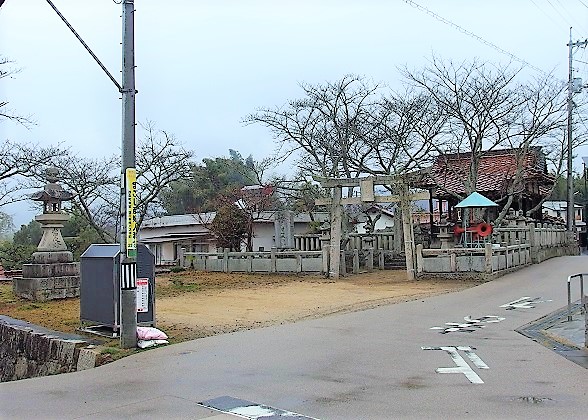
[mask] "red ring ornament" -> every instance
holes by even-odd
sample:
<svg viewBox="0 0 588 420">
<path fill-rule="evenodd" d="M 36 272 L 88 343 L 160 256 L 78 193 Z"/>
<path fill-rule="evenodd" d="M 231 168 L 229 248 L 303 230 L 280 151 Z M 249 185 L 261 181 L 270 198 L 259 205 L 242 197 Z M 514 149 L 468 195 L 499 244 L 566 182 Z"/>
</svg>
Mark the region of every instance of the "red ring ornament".
<svg viewBox="0 0 588 420">
<path fill-rule="evenodd" d="M 492 227 L 490 224 L 486 223 L 482 223 L 478 225 L 477 225 L 475 229 L 475 230 L 480 237 L 485 237 L 489 236 L 492 232 Z"/>
</svg>

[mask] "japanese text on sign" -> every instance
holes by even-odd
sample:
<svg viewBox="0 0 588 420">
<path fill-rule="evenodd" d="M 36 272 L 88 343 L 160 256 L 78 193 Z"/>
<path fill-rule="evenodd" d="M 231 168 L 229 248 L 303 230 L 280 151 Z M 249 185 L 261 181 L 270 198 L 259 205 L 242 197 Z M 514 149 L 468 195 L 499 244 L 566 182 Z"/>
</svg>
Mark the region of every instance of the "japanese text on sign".
<svg viewBox="0 0 588 420">
<path fill-rule="evenodd" d="M 147 278 L 138 278 L 136 283 L 137 289 L 136 297 L 137 303 L 136 302 L 137 308 L 137 312 L 141 313 L 144 312 L 148 312 L 149 292 L 149 284 Z"/>
<path fill-rule="evenodd" d="M 126 216 L 127 220 L 126 225 L 126 247 L 127 257 L 136 259 L 137 245 L 136 207 L 136 168 L 127 168 L 125 175 L 126 205 Z"/>
</svg>

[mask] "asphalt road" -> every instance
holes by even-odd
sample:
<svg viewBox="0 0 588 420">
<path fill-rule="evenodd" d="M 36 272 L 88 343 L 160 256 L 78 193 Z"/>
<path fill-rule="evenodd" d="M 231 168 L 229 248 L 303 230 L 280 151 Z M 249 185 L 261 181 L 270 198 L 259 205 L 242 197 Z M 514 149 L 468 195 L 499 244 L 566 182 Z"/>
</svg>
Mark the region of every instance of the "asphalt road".
<svg viewBox="0 0 588 420">
<path fill-rule="evenodd" d="M 468 418 L 567 418 L 588 418 L 588 371 L 513 330 L 566 305 L 566 276 L 588 270 L 588 258 L 583 256 L 553 259 L 461 292 L 369 310 L 196 340 L 145 352 L 96 369 L 69 374 L 0 384 L 0 416 L 4 418 L 169 418 L 230 418 L 198 405 L 202 401 L 227 396 L 259 403 L 319 419 Z M 465 316 L 475 317 L 492 316 L 506 318 L 470 332 L 452 332 L 445 334 L 429 328 L 451 322 L 463 323 Z M 455 350 L 457 363 L 465 363 L 470 379 L 463 373 L 436 373 L 437 368 L 458 368 L 449 352 L 444 350 L 423 350 L 422 347 L 454 347 L 469 347 L 488 368 L 479 368 L 463 349 Z M 529 308 L 506 309 L 500 306 L 523 297 L 540 298 Z"/>
</svg>

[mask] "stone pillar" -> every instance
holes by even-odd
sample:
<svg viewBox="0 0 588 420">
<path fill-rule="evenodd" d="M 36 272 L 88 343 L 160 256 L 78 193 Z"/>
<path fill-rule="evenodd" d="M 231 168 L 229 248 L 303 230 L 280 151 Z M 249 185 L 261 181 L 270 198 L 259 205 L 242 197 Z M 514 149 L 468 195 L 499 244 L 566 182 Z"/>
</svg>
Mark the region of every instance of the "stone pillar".
<svg viewBox="0 0 588 420">
<path fill-rule="evenodd" d="M 493 270 L 492 264 L 492 260 L 493 252 L 492 244 L 486 242 L 485 247 L 485 272 L 489 274 L 491 274 Z"/>
<path fill-rule="evenodd" d="M 331 209 L 330 234 L 330 246 L 331 244 L 329 262 L 329 278 L 338 279 L 340 274 L 345 274 L 345 259 L 341 265 L 341 244 L 342 228 L 341 224 L 342 220 L 342 207 L 341 203 L 342 195 L 342 186 L 336 186 L 333 190 L 333 195 Z"/>
<path fill-rule="evenodd" d="M 276 247 L 279 249 L 291 249 L 295 248 L 294 233 L 294 226 L 293 213 L 287 210 L 276 212 L 274 224 L 275 233 L 275 237 Z"/>
<path fill-rule="evenodd" d="M 422 273 L 424 270 L 424 259 L 422 251 L 423 251 L 423 245 L 419 243 L 416 247 L 416 261 L 417 273 Z"/>
</svg>

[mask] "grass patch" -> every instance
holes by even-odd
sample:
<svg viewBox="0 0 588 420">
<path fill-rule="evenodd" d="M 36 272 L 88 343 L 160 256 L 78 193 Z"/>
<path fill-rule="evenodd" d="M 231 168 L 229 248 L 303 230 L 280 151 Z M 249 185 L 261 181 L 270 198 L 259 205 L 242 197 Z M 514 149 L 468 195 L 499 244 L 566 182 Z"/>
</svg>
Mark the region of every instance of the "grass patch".
<svg viewBox="0 0 588 420">
<path fill-rule="evenodd" d="M 156 283 L 156 297 L 173 297 L 188 293 L 198 292 L 202 290 L 201 285 L 192 278 L 188 276 L 182 275 L 184 273 L 180 273 L 176 274 L 172 274 L 164 283 Z"/>
<path fill-rule="evenodd" d="M 31 304 L 22 305 L 21 308 L 23 310 L 33 310 L 42 308 L 42 305 L 41 305 L 34 303 L 29 303 Z"/>
<path fill-rule="evenodd" d="M 103 365 L 120 359 L 127 356 L 143 351 L 142 349 L 122 349 L 118 347 L 118 343 L 116 341 L 112 340 L 107 346 L 100 349 L 99 357 L 97 361 L 97 365 Z"/>
<path fill-rule="evenodd" d="M 114 355 L 119 354 L 121 351 L 121 349 L 113 347 L 107 347 L 103 349 L 102 348 L 101 354 L 105 354 Z"/>
<path fill-rule="evenodd" d="M 183 292 L 189 292 L 196 291 L 200 290 L 200 286 L 196 283 L 193 283 L 187 282 L 181 279 L 173 279 L 171 280 L 172 286 L 172 288 L 178 291 Z"/>
<path fill-rule="evenodd" d="M 10 282 L 4 282 L 0 284 L 0 304 L 9 304 L 17 302 L 13 294 L 12 287 L 12 283 Z"/>
</svg>

